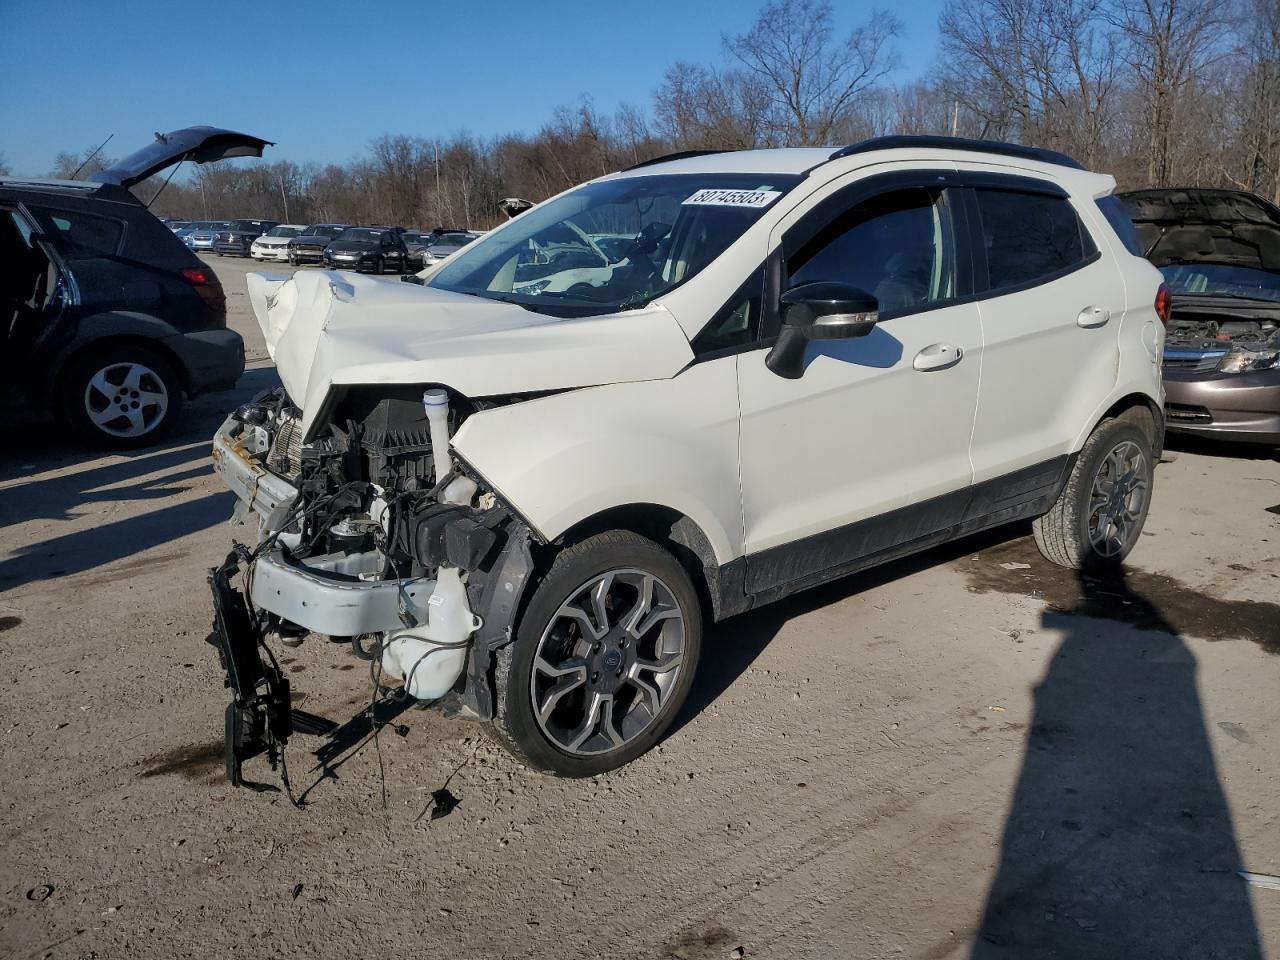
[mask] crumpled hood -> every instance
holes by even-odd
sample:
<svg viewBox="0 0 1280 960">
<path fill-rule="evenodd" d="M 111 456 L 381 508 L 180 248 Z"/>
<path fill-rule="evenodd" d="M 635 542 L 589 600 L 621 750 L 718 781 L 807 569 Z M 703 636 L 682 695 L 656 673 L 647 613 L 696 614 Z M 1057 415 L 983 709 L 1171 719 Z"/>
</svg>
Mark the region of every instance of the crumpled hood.
<svg viewBox="0 0 1280 960">
<path fill-rule="evenodd" d="M 248 275 L 249 296 L 270 353 L 289 396 L 302 408 L 304 433 L 310 437 L 327 395 L 335 386 L 361 384 L 442 384 L 472 398 L 673 377 L 694 358 L 687 338 L 674 317 L 659 304 L 607 316 L 566 319 L 532 313 L 517 305 L 416 285 L 328 271 L 305 271 L 293 276 L 254 272 Z"/>
</svg>

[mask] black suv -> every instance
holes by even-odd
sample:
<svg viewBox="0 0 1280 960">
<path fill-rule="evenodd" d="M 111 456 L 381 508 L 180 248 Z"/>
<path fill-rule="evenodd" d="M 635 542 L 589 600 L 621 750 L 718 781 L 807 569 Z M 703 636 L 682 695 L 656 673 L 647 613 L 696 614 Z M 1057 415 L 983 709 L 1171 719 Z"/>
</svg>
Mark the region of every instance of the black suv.
<svg viewBox="0 0 1280 960">
<path fill-rule="evenodd" d="M 233 255 L 245 257 L 249 256 L 253 242 L 278 225 L 277 221 L 254 219 L 239 219 L 231 221 L 229 230 L 218 231 L 213 248 L 219 256 Z"/>
<path fill-rule="evenodd" d="M 177 419 L 184 396 L 233 385 L 245 368 L 241 335 L 227 328 L 225 295 L 216 275 L 127 189 L 170 165 L 187 159 L 200 163 L 236 156 L 260 156 L 268 141 L 210 127 L 193 127 L 158 136 L 156 141 L 85 182 L 0 177 L 0 328 L 6 340 L 0 355 L 3 404 L 12 413 L 57 413 L 93 442 L 110 447 L 136 447 L 153 441 Z"/>
</svg>

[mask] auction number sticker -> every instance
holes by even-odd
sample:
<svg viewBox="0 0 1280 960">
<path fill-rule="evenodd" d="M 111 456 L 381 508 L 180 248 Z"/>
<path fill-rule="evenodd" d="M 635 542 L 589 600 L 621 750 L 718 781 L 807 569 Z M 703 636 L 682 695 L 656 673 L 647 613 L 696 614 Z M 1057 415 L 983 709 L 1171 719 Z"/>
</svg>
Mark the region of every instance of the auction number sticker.
<svg viewBox="0 0 1280 960">
<path fill-rule="evenodd" d="M 698 191 L 683 201 L 682 205 L 705 205 L 738 207 L 762 209 L 782 195 L 780 191 L 766 190 L 704 189 Z"/>
</svg>

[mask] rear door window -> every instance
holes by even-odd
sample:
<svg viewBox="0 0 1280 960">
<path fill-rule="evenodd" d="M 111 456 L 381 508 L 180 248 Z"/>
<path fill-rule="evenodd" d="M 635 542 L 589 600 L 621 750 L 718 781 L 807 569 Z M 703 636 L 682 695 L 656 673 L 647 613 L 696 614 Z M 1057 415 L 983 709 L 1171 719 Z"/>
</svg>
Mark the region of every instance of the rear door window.
<svg viewBox="0 0 1280 960">
<path fill-rule="evenodd" d="M 988 274 L 988 289 L 992 291 L 1029 286 L 1061 276 L 1090 260 L 1097 252 L 1092 240 L 1085 231 L 1069 201 L 1064 197 L 1043 194 L 979 188 L 974 191 L 981 220 L 981 229 Z"/>
<path fill-rule="evenodd" d="M 63 255 L 70 260 L 112 256 L 119 252 L 124 233 L 125 226 L 122 221 L 98 215 L 28 204 L 27 209 L 40 225 L 41 230 Z"/>
</svg>

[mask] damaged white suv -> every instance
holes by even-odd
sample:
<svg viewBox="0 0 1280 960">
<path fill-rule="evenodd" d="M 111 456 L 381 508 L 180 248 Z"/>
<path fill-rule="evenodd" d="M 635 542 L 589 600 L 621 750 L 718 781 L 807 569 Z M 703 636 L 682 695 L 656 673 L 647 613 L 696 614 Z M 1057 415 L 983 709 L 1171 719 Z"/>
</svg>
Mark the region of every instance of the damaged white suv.
<svg viewBox="0 0 1280 960">
<path fill-rule="evenodd" d="M 215 465 L 260 527 L 256 548 L 241 548 L 213 573 L 218 642 L 236 698 L 228 710 L 228 772 L 235 781 L 247 756 L 276 752 L 298 719 L 269 647 L 315 634 L 344 642 L 415 696 L 485 722 L 516 756 L 544 772 L 592 775 L 632 760 L 658 742 L 687 696 L 708 624 L 826 581 L 991 526 L 1031 517 L 1043 555 L 1061 565 L 1118 564 L 1135 544 L 1146 515 L 1163 432 L 1160 367 L 1167 300 L 1157 270 L 1125 249 L 1113 181 L 1046 150 L 944 138 L 884 138 L 847 147 L 681 155 L 604 177 L 540 204 L 408 283 L 329 272 L 250 276 L 250 296 L 284 386 L 235 411 L 214 438 Z M 247 600 L 231 581 L 246 566 Z"/>
</svg>

